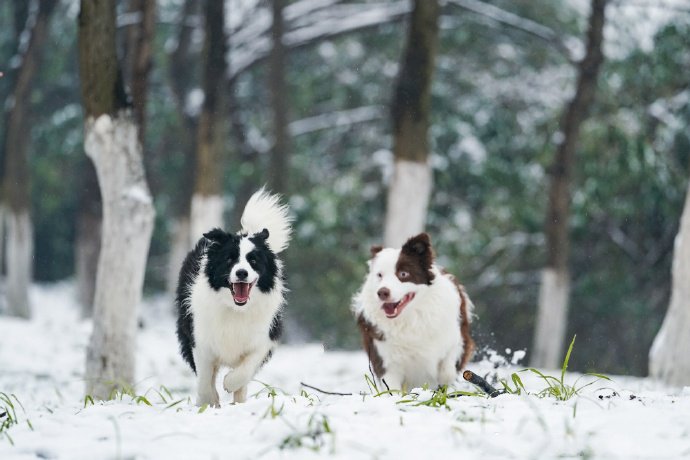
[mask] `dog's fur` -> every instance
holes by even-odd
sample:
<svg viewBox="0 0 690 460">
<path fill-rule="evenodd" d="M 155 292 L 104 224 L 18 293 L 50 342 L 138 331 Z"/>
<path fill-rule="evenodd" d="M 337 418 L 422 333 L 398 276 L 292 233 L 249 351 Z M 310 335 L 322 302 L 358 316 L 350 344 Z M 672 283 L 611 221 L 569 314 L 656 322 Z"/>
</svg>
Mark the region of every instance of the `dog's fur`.
<svg viewBox="0 0 690 460">
<path fill-rule="evenodd" d="M 231 368 L 224 378 L 223 386 L 227 392 L 234 393 L 234 402 L 244 402 L 246 398 L 246 386 L 270 354 L 282 331 L 281 313 L 285 289 L 281 262 L 276 255 L 286 248 L 290 237 L 291 229 L 287 206 L 280 204 L 277 196 L 269 194 L 262 189 L 252 195 L 245 208 L 241 220 L 242 230 L 234 235 L 219 229 L 214 229 L 205 234 L 187 256 L 181 269 L 177 290 L 176 305 L 178 310 L 177 333 L 182 355 L 197 375 L 197 405 L 219 406 L 219 398 L 215 383 L 218 370 L 223 366 Z"/>
<path fill-rule="evenodd" d="M 453 276 L 432 263 L 434 256 L 429 236 L 423 233 L 409 239 L 400 249 L 372 247 L 368 274 L 360 291 L 355 295 L 352 307 L 362 336 L 364 349 L 368 356 L 374 374 L 391 389 L 403 389 L 408 390 L 425 385 L 432 387 L 451 384 L 472 356 L 475 346 L 470 334 L 470 325 L 473 306 L 462 285 L 458 284 Z"/>
</svg>

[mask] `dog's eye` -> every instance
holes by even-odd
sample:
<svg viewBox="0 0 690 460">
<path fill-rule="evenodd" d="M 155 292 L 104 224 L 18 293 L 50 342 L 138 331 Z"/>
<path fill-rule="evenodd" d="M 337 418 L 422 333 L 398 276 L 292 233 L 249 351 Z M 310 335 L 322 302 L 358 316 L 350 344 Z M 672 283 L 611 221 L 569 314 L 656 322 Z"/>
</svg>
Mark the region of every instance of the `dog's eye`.
<svg viewBox="0 0 690 460">
<path fill-rule="evenodd" d="M 400 271 L 398 274 L 399 278 L 404 279 L 409 277 L 409 273 L 405 271 Z"/>
<path fill-rule="evenodd" d="M 248 261 L 249 263 L 252 267 L 256 265 L 256 259 L 252 258 L 249 258 Z"/>
<path fill-rule="evenodd" d="M 382 273 L 378 272 L 380 273 L 377 273 L 377 277 L 380 279 L 382 279 Z"/>
</svg>

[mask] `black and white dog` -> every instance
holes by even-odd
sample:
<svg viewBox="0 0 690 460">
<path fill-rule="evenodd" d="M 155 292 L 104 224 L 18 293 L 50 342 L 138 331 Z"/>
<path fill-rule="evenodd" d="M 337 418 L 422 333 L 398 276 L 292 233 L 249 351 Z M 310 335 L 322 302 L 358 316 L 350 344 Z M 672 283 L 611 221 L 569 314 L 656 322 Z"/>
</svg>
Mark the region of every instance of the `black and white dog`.
<svg viewBox="0 0 690 460">
<path fill-rule="evenodd" d="M 281 262 L 276 255 L 287 247 L 290 238 L 291 228 L 287 206 L 280 203 L 278 197 L 261 189 L 249 199 L 241 219 L 242 230 L 235 235 L 216 228 L 205 234 L 187 256 L 181 269 L 177 291 L 176 303 L 178 311 L 177 334 L 182 355 L 197 375 L 197 405 L 219 406 L 219 398 L 215 383 L 217 373 L 222 366 L 230 368 L 223 381 L 224 390 L 234 394 L 234 402 L 244 402 L 246 398 L 246 386 L 271 353 L 282 331 L 281 309 L 284 302 L 285 289 Z"/>
<path fill-rule="evenodd" d="M 453 276 L 434 264 L 434 255 L 429 236 L 423 233 L 409 239 L 401 248 L 372 247 L 368 274 L 361 289 L 354 297 L 352 306 L 362 337 L 364 347 L 374 373 L 391 389 L 409 390 L 426 384 L 432 387 L 451 384 L 472 356 L 475 346 L 470 331 L 470 325 L 473 306 L 463 287 Z"/>
</svg>

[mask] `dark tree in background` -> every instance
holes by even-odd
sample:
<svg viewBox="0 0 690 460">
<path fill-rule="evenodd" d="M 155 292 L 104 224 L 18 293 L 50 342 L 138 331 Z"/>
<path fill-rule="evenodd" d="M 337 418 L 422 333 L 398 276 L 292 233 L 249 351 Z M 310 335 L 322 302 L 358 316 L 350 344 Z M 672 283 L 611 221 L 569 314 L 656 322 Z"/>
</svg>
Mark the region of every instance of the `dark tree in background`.
<svg viewBox="0 0 690 460">
<path fill-rule="evenodd" d="M 607 0 L 592 0 L 587 37 L 586 54 L 578 66 L 578 75 L 575 92 L 562 117 L 556 154 L 550 172 L 549 201 L 545 226 L 547 253 L 546 267 L 543 271 L 536 322 L 534 342 L 531 352 L 531 364 L 538 367 L 557 368 L 562 361 L 567 321 L 567 315 L 570 290 L 570 278 L 568 263 L 570 246 L 569 237 L 569 223 L 571 199 L 570 190 L 581 125 L 587 117 L 594 99 L 600 67 L 604 59 L 602 47 L 605 18 L 605 11 Z"/>
<path fill-rule="evenodd" d="M 285 63 L 286 55 L 286 49 L 283 43 L 284 29 L 284 21 L 283 17 L 285 0 L 271 0 L 273 22 L 272 20 L 271 33 L 272 45 L 269 64 L 269 85 L 272 113 L 273 143 L 268 171 L 268 185 L 274 192 L 287 193 L 289 172 L 289 153 L 288 114 L 286 87 L 286 67 Z"/>
<path fill-rule="evenodd" d="M 79 23 L 79 71 L 85 117 L 84 134 L 85 151 L 95 165 L 103 203 L 102 236 L 95 293 L 93 331 L 86 355 L 86 393 L 96 398 L 107 399 L 115 389 L 134 384 L 137 313 L 141 300 L 145 269 L 154 218 L 153 205 L 146 181 L 137 125 L 133 118 L 124 86 L 116 49 L 115 0 L 95 2 L 84 0 L 80 4 Z"/>
<path fill-rule="evenodd" d="M 149 78 L 152 64 L 153 44 L 156 16 L 156 0 L 130 0 L 129 11 L 137 19 L 127 29 L 127 63 L 126 81 L 128 81 L 131 94 L 134 118 L 139 127 L 139 134 L 140 142 L 145 148 L 146 120 L 146 110 L 148 98 Z"/>
<path fill-rule="evenodd" d="M 430 152 L 429 136 L 431 89 L 438 38 L 438 19 L 440 10 L 438 0 L 415 0 L 410 20 L 407 42 L 402 58 L 392 103 L 393 145 L 394 167 L 391 181 L 388 187 L 387 206 L 384 233 L 384 242 L 386 246 L 398 247 L 409 237 L 422 231 L 425 227 L 427 210 L 432 189 L 432 172 L 428 160 Z"/>
<path fill-rule="evenodd" d="M 29 151 L 31 126 L 29 122 L 30 101 L 29 97 L 33 82 L 38 70 L 48 32 L 49 18 L 58 0 L 47 0 L 28 2 L 24 0 L 19 0 L 15 2 L 15 41 L 17 45 L 15 56 L 18 62 L 8 76 L 12 84 L 11 94 L 6 104 L 5 125 L 5 135 L 2 150 L 2 212 L 6 226 L 6 262 L 7 283 L 6 301 L 9 314 L 27 319 L 32 315 L 29 299 L 29 285 L 32 280 L 33 234 L 30 205 Z"/>
<path fill-rule="evenodd" d="M 172 296 L 177 284 L 180 267 L 191 246 L 190 221 L 191 205 L 195 175 L 195 135 L 197 128 L 198 114 L 192 110 L 188 110 L 187 103 L 196 75 L 194 70 L 198 63 L 198 53 L 195 53 L 192 41 L 196 27 L 192 25 L 194 17 L 199 14 L 199 2 L 195 0 L 186 0 L 182 7 L 178 21 L 174 47 L 168 56 L 169 67 L 167 76 L 173 97 L 177 122 L 168 127 L 165 134 L 175 139 L 180 151 L 180 164 L 177 185 L 173 192 L 171 208 L 170 237 L 170 246 L 167 263 L 166 286 L 167 292 Z"/>
<path fill-rule="evenodd" d="M 223 227 L 222 171 L 221 154 L 223 146 L 219 138 L 223 110 L 222 91 L 225 82 L 227 45 L 224 27 L 224 0 L 206 0 L 204 13 L 205 23 L 205 33 L 203 67 L 203 101 L 197 127 L 196 142 L 196 157 L 194 190 L 191 205 L 191 237 L 194 242 L 205 232 L 214 227 Z"/>
</svg>

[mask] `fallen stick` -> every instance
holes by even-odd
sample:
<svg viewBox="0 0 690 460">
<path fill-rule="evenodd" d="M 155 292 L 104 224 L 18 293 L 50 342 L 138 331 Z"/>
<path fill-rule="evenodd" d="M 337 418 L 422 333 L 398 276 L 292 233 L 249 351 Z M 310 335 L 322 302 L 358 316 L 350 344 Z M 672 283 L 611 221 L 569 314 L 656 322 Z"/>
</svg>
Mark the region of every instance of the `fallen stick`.
<svg viewBox="0 0 690 460">
<path fill-rule="evenodd" d="M 499 390 L 495 388 L 490 384 L 483 378 L 469 370 L 465 370 L 462 375 L 465 380 L 477 386 L 486 393 L 492 398 L 504 393 L 504 391 Z"/>
<path fill-rule="evenodd" d="M 314 390 L 323 394 L 341 396 L 350 396 L 353 394 L 351 393 L 346 393 L 334 392 L 326 391 L 305 383 L 304 382 L 300 382 L 301 386 Z"/>
</svg>

